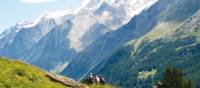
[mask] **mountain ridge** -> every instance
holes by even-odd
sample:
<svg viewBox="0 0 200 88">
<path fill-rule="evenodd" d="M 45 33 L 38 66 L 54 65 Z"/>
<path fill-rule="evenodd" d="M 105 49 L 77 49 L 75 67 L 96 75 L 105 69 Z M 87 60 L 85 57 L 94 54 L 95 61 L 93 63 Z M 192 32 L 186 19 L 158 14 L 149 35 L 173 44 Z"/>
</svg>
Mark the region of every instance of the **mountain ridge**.
<svg viewBox="0 0 200 88">
<path fill-rule="evenodd" d="M 138 10 L 136 9 L 132 9 L 130 10 L 139 13 L 144 9 L 149 7 L 154 4 L 158 0 L 153 0 L 149 1 L 145 0 L 138 2 L 133 2 L 132 4 L 128 3 L 133 1 L 130 0 L 126 1 L 125 0 L 117 1 L 113 1 L 112 6 L 110 2 L 99 0 L 95 1 L 100 5 L 96 9 L 90 10 L 95 5 L 89 6 L 89 4 L 95 2 L 94 0 L 90 2 L 88 1 L 86 5 L 71 13 L 58 13 L 59 17 L 52 17 L 57 13 L 53 14 L 49 13 L 45 13 L 39 17 L 33 22 L 29 24 L 23 24 L 19 25 L 14 29 L 14 33 L 10 32 L 10 34 L 5 35 L 4 38 L 11 36 L 13 38 L 6 40 L 2 38 L 2 44 L 0 50 L 0 55 L 13 58 L 18 58 L 18 59 L 27 61 L 27 62 L 44 69 L 49 71 L 53 70 L 57 70 L 59 71 L 63 69 L 53 69 L 59 67 L 63 68 L 67 66 L 67 63 L 70 63 L 72 59 L 76 58 L 78 53 L 82 52 L 86 47 L 90 47 L 91 44 L 106 33 L 117 29 L 131 19 L 130 15 L 134 16 L 136 14 L 129 14 L 129 11 L 126 11 L 126 9 L 131 8 L 136 8 L 136 3 L 138 8 L 142 8 Z M 71 21 L 73 24 L 70 29 L 60 27 L 61 25 L 66 23 L 67 21 Z M 60 37 L 55 44 L 56 38 L 54 42 L 47 38 L 52 38 L 47 34 L 52 34 L 53 37 Z M 57 31 L 51 31 L 54 29 L 70 31 L 65 34 Z M 56 55 L 45 53 L 47 51 L 51 52 L 56 51 Z M 50 45 L 56 46 L 50 50 L 44 47 L 50 47 Z M 50 32 L 58 32 L 58 35 L 54 35 Z M 65 46 L 60 51 L 56 48 L 60 47 Z M 45 60 L 47 60 L 53 64 L 47 64 Z M 49 43 L 42 43 L 39 41 L 45 41 Z M 64 54 L 70 56 L 65 58 Z M 59 52 L 63 52 L 62 55 L 59 55 Z M 63 42 L 59 42 L 59 40 L 63 40 Z M 53 61 L 58 59 L 58 62 Z M 9 42 L 8 40 L 14 40 Z M 54 57 L 59 56 L 61 57 Z M 47 66 L 42 66 L 45 65 Z"/>
<path fill-rule="evenodd" d="M 76 79 L 78 79 L 85 76 L 94 69 L 98 69 L 102 67 L 100 63 L 102 62 L 102 64 L 118 49 L 124 45 L 126 43 L 131 40 L 139 38 L 145 35 L 150 32 L 153 28 L 159 24 L 159 23 L 171 20 L 172 21 L 183 21 L 194 14 L 199 8 L 199 5 L 193 1 L 187 1 L 175 0 L 177 1 L 169 0 L 163 0 L 158 2 L 150 8 L 148 10 L 144 10 L 143 12 L 136 16 L 131 19 L 130 22 L 120 28 L 120 29 L 106 33 L 106 34 L 98 39 L 89 47 L 87 47 L 83 53 L 78 53 L 81 54 L 77 56 L 80 56 L 75 59 L 77 60 L 72 61 L 61 74 L 65 74 Z M 72 74 L 77 71 L 82 74 Z M 78 63 L 84 63 L 84 65 L 78 65 Z M 177 15 L 177 13 L 185 13 L 184 15 L 180 14 Z M 176 15 L 175 17 L 171 17 L 172 15 Z M 181 9 L 179 8 L 185 8 L 185 10 Z M 177 19 L 172 19 L 172 18 L 176 18 Z M 144 27 L 143 23 L 144 24 L 146 25 Z M 166 16 L 162 15 L 166 14 Z M 193 5 L 190 7 L 188 6 Z"/>
<path fill-rule="evenodd" d="M 134 86 L 140 85 L 140 87 L 150 87 L 154 80 L 157 80 L 161 78 L 161 73 L 162 75 L 164 67 L 172 66 L 181 68 L 186 74 L 187 77 L 191 79 L 195 83 L 195 87 L 199 88 L 199 82 L 198 84 L 199 79 L 198 70 L 196 70 L 200 67 L 198 66 L 199 54 L 199 20 L 199 10 L 197 10 L 195 14 L 190 17 L 189 17 L 181 23 L 177 23 L 180 25 L 175 25 L 171 31 L 169 31 L 167 35 L 162 35 L 162 34 L 166 32 L 165 30 L 161 30 L 161 32 L 158 32 L 163 36 L 161 37 L 152 37 L 152 35 L 148 35 L 148 34 L 143 37 L 133 40 L 129 42 L 116 52 L 110 57 L 108 58 L 108 62 L 104 62 L 105 65 L 104 65 L 102 69 L 97 72 L 106 75 L 110 83 L 122 85 L 122 87 L 128 87 L 132 88 Z M 150 71 L 153 70 L 157 70 L 157 72 L 155 76 L 155 78 L 148 77 L 144 80 L 138 78 L 140 72 L 145 72 Z M 166 29 L 171 28 L 168 26 L 161 26 L 162 29 Z M 155 32 L 151 32 L 157 35 L 160 35 Z M 126 84 L 120 82 L 124 82 L 125 81 L 128 83 Z M 108 69 L 112 69 L 112 71 L 108 71 Z M 133 78 L 126 79 L 131 76 Z M 121 72 L 122 68 L 124 72 Z"/>
</svg>

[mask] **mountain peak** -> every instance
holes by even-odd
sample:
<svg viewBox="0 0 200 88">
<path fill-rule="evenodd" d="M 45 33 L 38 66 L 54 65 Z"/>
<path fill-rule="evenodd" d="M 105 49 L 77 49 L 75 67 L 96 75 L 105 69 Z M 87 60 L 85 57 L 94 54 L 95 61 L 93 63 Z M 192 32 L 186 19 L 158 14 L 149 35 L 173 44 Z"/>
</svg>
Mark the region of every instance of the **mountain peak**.
<svg viewBox="0 0 200 88">
<path fill-rule="evenodd" d="M 35 24 L 33 22 L 25 20 L 20 20 L 22 21 L 17 22 L 15 26 L 16 27 L 17 27 L 18 29 L 31 27 Z"/>
<path fill-rule="evenodd" d="M 18 24 L 15 24 L 21 26 L 31 24 L 32 22 L 26 20 L 22 20 L 16 23 Z"/>
<path fill-rule="evenodd" d="M 111 5 L 117 0 L 85 0 L 80 8 L 76 10 L 78 11 L 75 12 L 78 12 L 83 9 L 90 10 L 95 10 L 99 8 L 103 3 L 107 3 L 107 4 Z"/>
<path fill-rule="evenodd" d="M 66 12 L 64 11 L 59 11 L 51 13 L 46 11 L 47 12 L 45 12 L 37 18 L 34 22 L 35 24 L 42 23 L 48 20 L 52 20 L 51 19 L 55 20 L 57 24 L 58 24 L 62 23 L 60 22 L 60 18 L 68 14 L 67 10 Z"/>
</svg>

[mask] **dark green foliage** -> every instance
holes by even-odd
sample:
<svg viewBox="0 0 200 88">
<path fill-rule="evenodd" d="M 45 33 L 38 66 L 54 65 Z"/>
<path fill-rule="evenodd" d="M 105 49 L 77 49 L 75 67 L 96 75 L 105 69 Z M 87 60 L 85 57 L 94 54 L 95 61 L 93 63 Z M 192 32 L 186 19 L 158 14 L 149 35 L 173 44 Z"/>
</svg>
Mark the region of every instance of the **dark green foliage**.
<svg viewBox="0 0 200 88">
<path fill-rule="evenodd" d="M 180 69 L 174 68 L 168 68 L 165 70 L 164 77 L 162 79 L 160 84 L 158 83 L 155 85 L 159 88 L 192 88 L 192 84 L 190 80 L 186 80 L 188 79 L 184 78 L 184 74 L 183 73 Z"/>
<path fill-rule="evenodd" d="M 13 74 L 17 74 L 19 76 L 25 76 L 26 75 L 26 71 L 24 69 L 20 69 L 18 68 L 14 70 L 15 73 Z"/>
<path fill-rule="evenodd" d="M 31 76 L 29 76 L 29 80 L 33 82 L 35 82 L 39 80 L 40 78 L 35 74 L 33 72 Z"/>
<path fill-rule="evenodd" d="M 183 46 L 187 46 L 192 44 L 196 41 L 195 40 L 194 38 L 187 38 L 185 39 L 178 39 L 177 41 L 173 42 L 164 42 L 163 47 L 162 47 L 157 48 L 159 46 L 160 42 L 155 42 L 159 40 L 156 40 L 152 42 L 143 44 L 140 46 L 141 52 L 131 55 L 131 52 L 135 51 L 134 50 L 134 49 L 129 51 L 130 48 L 132 48 L 131 46 L 129 47 L 130 46 L 125 47 L 118 52 L 110 58 L 108 59 L 110 60 L 103 70 L 102 69 L 101 74 L 105 75 L 109 82 L 116 85 L 119 85 L 123 88 L 133 88 L 138 85 L 143 86 L 146 88 L 149 88 L 149 83 L 145 83 L 147 82 L 142 80 L 138 82 L 137 78 L 138 73 L 142 71 L 148 71 L 153 69 L 157 69 L 157 73 L 154 79 L 158 80 L 159 79 L 160 79 L 162 74 L 167 66 L 172 66 L 180 68 L 184 71 L 184 75 L 191 79 L 194 84 L 195 88 L 199 88 L 199 82 L 200 78 L 199 73 L 200 67 L 199 69 L 200 63 L 200 58 L 199 60 L 200 52 L 200 44 L 199 44 L 185 48 L 179 49 L 177 52 L 177 47 Z M 152 54 L 148 55 L 149 52 L 153 51 L 156 47 L 158 51 Z M 149 44 L 152 44 L 150 48 Z M 186 50 L 188 51 L 186 53 L 185 49 Z M 147 57 L 147 59 L 143 58 Z"/>
</svg>

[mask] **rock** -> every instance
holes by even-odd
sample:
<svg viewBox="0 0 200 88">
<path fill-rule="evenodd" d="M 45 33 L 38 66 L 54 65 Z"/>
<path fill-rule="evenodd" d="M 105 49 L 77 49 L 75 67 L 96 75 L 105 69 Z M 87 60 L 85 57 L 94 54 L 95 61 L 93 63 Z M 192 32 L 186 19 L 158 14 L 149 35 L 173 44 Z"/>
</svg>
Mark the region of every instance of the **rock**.
<svg viewBox="0 0 200 88">
<path fill-rule="evenodd" d="M 71 88 L 87 88 L 85 87 L 79 83 L 75 81 L 72 79 L 59 75 L 51 73 L 47 73 L 46 75 L 49 79 L 50 77 L 50 80 L 60 83 L 67 86 Z"/>
</svg>

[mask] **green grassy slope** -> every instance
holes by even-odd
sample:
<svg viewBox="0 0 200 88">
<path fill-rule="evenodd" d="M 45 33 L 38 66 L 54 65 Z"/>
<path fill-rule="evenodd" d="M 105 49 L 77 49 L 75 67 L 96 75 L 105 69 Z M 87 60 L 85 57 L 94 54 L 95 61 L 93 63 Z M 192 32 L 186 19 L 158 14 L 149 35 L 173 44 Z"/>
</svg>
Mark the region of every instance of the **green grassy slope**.
<svg viewBox="0 0 200 88">
<path fill-rule="evenodd" d="M 95 84 L 91 85 L 83 84 L 76 83 L 71 81 L 67 78 L 63 79 L 63 77 L 62 76 L 54 75 L 56 77 L 61 77 L 57 79 L 60 80 L 62 79 L 66 81 L 69 85 L 70 86 L 66 86 L 60 82 L 54 80 L 56 79 L 49 78 L 50 76 L 48 75 L 42 70 L 27 64 L 23 63 L 19 61 L 13 60 L 7 59 L 9 58 L 4 58 L 0 57 L 0 88 L 115 88 L 114 86 L 106 84 L 107 85 L 99 85 Z M 76 86 L 76 85 L 80 85 L 81 86 Z M 53 77 L 53 74 L 52 75 Z"/>
<path fill-rule="evenodd" d="M 30 65 L 22 63 L 22 62 L 17 61 L 9 60 L 5 58 L 1 58 L 0 56 L 0 88 L 67 88 L 67 87 L 61 84 L 53 82 L 48 78 L 47 77 L 44 71 L 41 70 Z"/>
</svg>

